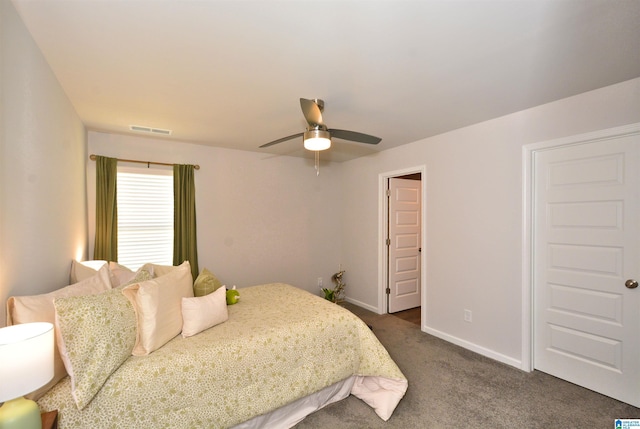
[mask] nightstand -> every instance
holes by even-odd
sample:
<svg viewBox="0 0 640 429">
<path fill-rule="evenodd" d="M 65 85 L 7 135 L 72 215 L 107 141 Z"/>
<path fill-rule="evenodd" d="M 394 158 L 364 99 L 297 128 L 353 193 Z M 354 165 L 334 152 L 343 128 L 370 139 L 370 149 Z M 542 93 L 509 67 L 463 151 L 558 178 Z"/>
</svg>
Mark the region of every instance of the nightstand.
<svg viewBox="0 0 640 429">
<path fill-rule="evenodd" d="M 42 429 L 57 429 L 58 410 L 54 410 L 49 412 L 41 413 L 42 425 Z"/>
</svg>

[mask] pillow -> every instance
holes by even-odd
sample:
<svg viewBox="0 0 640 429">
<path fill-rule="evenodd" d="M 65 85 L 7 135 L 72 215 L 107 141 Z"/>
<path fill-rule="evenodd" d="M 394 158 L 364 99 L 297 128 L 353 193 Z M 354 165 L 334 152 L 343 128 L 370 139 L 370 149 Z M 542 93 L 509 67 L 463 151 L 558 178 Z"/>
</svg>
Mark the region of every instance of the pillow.
<svg viewBox="0 0 640 429">
<path fill-rule="evenodd" d="M 160 277 L 169 273 L 173 271 L 179 267 L 180 266 L 167 265 L 149 264 L 152 268 L 154 277 Z"/>
<path fill-rule="evenodd" d="M 106 261 L 100 260 L 80 261 L 72 260 L 71 268 L 70 273 L 70 284 L 74 284 L 91 277 L 95 275 L 99 269 L 109 263 Z"/>
<path fill-rule="evenodd" d="M 50 293 L 38 295 L 9 297 L 7 301 L 7 325 L 34 322 L 44 322 L 55 323 L 55 310 L 53 302 L 55 298 L 60 298 L 74 296 L 97 294 L 111 289 L 111 283 L 109 279 L 109 269 L 104 265 L 94 276 L 72 285 L 57 290 Z M 56 344 L 54 344 L 54 376 L 52 380 L 41 388 L 29 395 L 29 399 L 36 400 L 67 375 L 64 364 L 61 358 Z"/>
<path fill-rule="evenodd" d="M 219 288 L 214 292 L 203 297 L 182 298 L 182 313 L 183 321 L 182 336 L 186 338 L 194 335 L 218 324 L 225 322 L 228 318 L 228 311 L 226 301 L 226 292 L 225 288 Z"/>
<path fill-rule="evenodd" d="M 131 284 L 143 282 L 148 280 L 152 280 L 153 276 L 149 270 L 144 267 L 143 267 L 138 270 L 132 279 L 125 283 L 121 285 L 116 287 L 116 288 L 121 289 Z"/>
<path fill-rule="evenodd" d="M 136 276 L 142 271 L 147 270 L 151 275 L 152 278 L 154 274 L 153 271 L 153 264 L 146 264 L 141 267 L 136 271 L 134 271 L 123 265 L 119 264 L 115 262 L 109 262 L 109 268 L 113 278 L 113 288 L 129 284 L 135 281 Z"/>
<path fill-rule="evenodd" d="M 111 374 L 130 356 L 136 341 L 136 316 L 132 306 L 121 290 L 112 289 L 102 294 L 54 299 L 55 313 L 56 337 L 61 356 L 71 380 L 72 394 L 78 409 L 82 409 L 89 403 L 102 387 Z"/>
<path fill-rule="evenodd" d="M 156 350 L 180 333 L 182 329 L 182 323 L 181 298 L 186 297 L 193 297 L 192 278 L 189 262 L 186 261 L 168 274 L 143 282 L 127 286 L 121 290 L 132 304 L 136 313 L 137 325 L 137 338 L 132 354 L 136 356 L 146 355 Z"/>
<path fill-rule="evenodd" d="M 222 286 L 222 284 L 215 275 L 205 268 L 198 276 L 194 283 L 194 296 L 199 297 L 204 296 L 211 293 L 215 291 Z"/>
</svg>

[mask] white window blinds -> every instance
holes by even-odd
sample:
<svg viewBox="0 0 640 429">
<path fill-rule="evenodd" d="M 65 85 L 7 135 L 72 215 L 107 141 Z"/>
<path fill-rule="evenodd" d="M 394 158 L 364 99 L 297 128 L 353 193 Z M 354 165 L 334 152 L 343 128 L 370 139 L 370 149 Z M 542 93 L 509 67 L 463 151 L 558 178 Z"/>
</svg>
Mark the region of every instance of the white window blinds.
<svg viewBox="0 0 640 429">
<path fill-rule="evenodd" d="M 173 170 L 124 168 L 119 167 L 117 178 L 118 243 L 118 262 L 127 267 L 134 270 L 149 262 L 162 265 L 173 265 L 173 220 L 174 214 L 173 197 Z"/>
</svg>

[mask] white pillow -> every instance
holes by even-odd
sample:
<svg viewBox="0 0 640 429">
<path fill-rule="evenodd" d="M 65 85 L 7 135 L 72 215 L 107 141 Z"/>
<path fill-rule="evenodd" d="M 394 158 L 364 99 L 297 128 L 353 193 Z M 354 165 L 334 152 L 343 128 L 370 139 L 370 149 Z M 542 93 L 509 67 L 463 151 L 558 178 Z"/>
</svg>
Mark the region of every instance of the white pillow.
<svg viewBox="0 0 640 429">
<path fill-rule="evenodd" d="M 111 289 L 111 283 L 109 277 L 109 271 L 105 264 L 93 277 L 46 294 L 27 296 L 10 297 L 7 302 L 7 325 L 34 322 L 47 322 L 55 324 L 55 316 L 54 299 L 75 296 L 98 294 Z M 40 389 L 30 395 L 29 398 L 35 400 L 41 396 L 63 378 L 67 375 L 65 368 L 56 344 L 54 344 L 54 376 L 52 380 Z"/>
<path fill-rule="evenodd" d="M 168 274 L 146 281 L 130 285 L 122 289 L 123 294 L 129 299 L 135 309 L 137 322 L 137 338 L 132 354 L 136 356 L 146 355 L 156 350 L 182 332 L 182 305 L 181 301 L 183 297 L 193 297 L 192 279 L 190 263 L 186 261 Z"/>
<path fill-rule="evenodd" d="M 186 338 L 194 335 L 218 324 L 225 322 L 228 318 L 228 312 L 226 300 L 226 290 L 223 286 L 215 291 L 202 297 L 182 298 L 182 311 L 183 321 L 182 336 Z"/>
</svg>

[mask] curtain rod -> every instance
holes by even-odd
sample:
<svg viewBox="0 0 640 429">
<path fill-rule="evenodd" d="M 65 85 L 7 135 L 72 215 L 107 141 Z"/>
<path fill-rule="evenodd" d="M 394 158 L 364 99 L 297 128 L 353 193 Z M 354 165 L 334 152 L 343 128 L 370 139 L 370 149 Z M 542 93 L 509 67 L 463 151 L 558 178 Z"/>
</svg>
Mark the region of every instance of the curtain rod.
<svg viewBox="0 0 640 429">
<path fill-rule="evenodd" d="M 175 164 L 156 162 L 148 161 L 144 161 L 127 159 L 123 159 L 117 158 L 118 161 L 134 163 L 147 164 L 147 166 L 152 165 L 150 164 L 157 165 L 168 166 L 172 166 Z M 95 161 L 97 156 L 95 154 L 91 154 L 90 157 L 91 160 Z M 197 165 L 194 165 L 195 170 L 199 170 L 200 166 L 196 164 Z"/>
</svg>

